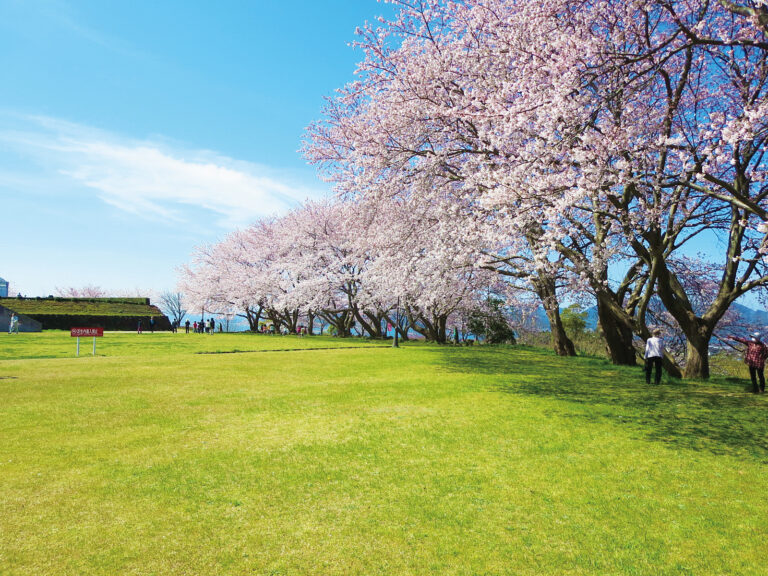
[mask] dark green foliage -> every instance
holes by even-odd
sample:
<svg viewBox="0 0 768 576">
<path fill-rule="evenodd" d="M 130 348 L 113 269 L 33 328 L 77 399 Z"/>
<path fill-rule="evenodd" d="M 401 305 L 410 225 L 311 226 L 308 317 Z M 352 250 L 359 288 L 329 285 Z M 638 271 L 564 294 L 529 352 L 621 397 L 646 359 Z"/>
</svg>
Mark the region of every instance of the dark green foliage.
<svg viewBox="0 0 768 576">
<path fill-rule="evenodd" d="M 486 343 L 493 344 L 500 344 L 504 343 L 511 344 L 516 344 L 516 335 L 509 322 L 508 316 L 504 308 L 502 300 L 497 298 L 489 298 L 483 307 L 479 308 L 470 315 L 468 326 L 470 332 L 484 339 Z"/>
<path fill-rule="evenodd" d="M 580 308 L 577 304 L 573 304 L 561 311 L 561 320 L 564 328 L 568 336 L 572 339 L 577 338 L 583 335 L 586 329 L 587 312 L 580 309 Z"/>
<path fill-rule="evenodd" d="M 88 326 L 101 327 L 107 330 L 137 330 L 138 320 L 142 320 L 144 329 L 149 329 L 150 318 L 155 317 L 155 330 L 170 330 L 170 322 L 158 307 L 151 305 L 149 298 L 56 298 L 16 298 L 0 299 L 0 305 L 38 321 L 42 323 L 43 329 L 56 329 L 67 330 L 76 326 Z"/>
</svg>

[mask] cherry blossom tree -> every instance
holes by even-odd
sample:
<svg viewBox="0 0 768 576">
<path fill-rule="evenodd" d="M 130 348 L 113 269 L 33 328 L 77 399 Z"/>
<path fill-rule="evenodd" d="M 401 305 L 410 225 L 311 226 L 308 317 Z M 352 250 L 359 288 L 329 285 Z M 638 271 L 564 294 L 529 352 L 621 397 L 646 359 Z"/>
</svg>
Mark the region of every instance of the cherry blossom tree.
<svg viewBox="0 0 768 576">
<path fill-rule="evenodd" d="M 479 292 L 490 285 L 499 283 L 499 279 L 482 265 L 481 255 L 476 244 L 477 236 L 462 219 L 445 217 L 446 213 L 454 209 L 449 199 L 431 204 L 423 203 L 413 194 L 403 194 L 396 198 L 374 199 L 361 203 L 360 211 L 369 213 L 366 236 L 358 236 L 358 249 L 375 255 L 364 271 L 362 300 L 375 303 L 381 309 L 388 310 L 386 320 L 406 337 L 410 329 L 430 340 L 445 343 L 450 322 L 457 323 L 455 316 L 466 312 L 474 306 Z"/>
<path fill-rule="evenodd" d="M 360 45 L 366 53 L 357 79 L 328 104 L 325 120 L 311 127 L 306 156 L 329 171 L 343 193 L 376 197 L 396 195 L 422 181 L 441 193 L 449 189 L 468 222 L 485 221 L 509 231 L 509 247 L 521 237 L 529 239 L 530 262 L 551 263 L 557 250 L 569 264 L 571 277 L 581 279 L 596 296 L 603 330 L 615 362 L 633 363 L 632 332 L 645 336 L 645 311 L 656 292 L 689 340 L 686 376 L 708 376 L 706 350 L 714 328 L 736 298 L 766 282 L 761 260 L 764 231 L 748 215 L 764 216 L 765 176 L 765 32 L 763 3 L 631 1 L 596 3 L 572 0 L 542 2 L 476 0 L 458 3 L 432 1 L 402 2 L 398 19 L 361 31 Z M 698 316 L 668 259 L 708 227 L 727 240 L 719 296 Z M 502 248 L 497 262 L 513 266 L 512 274 L 527 272 L 514 250 Z M 611 284 L 610 266 L 623 265 L 629 259 L 629 271 L 619 285 Z M 422 184 L 424 202 L 435 199 Z"/>
<path fill-rule="evenodd" d="M 233 313 L 246 319 L 251 330 L 257 330 L 261 319 L 267 316 L 278 328 L 285 319 L 280 300 L 287 289 L 287 282 L 274 265 L 277 259 L 276 253 L 277 221 L 271 218 L 261 220 L 244 230 L 235 231 L 219 243 L 198 248 L 193 256 L 192 263 L 181 268 L 179 289 L 186 294 L 189 309 L 207 311 L 222 315 Z M 289 321 L 294 316 L 290 312 L 286 314 Z"/>
<path fill-rule="evenodd" d="M 462 19 L 458 14 L 449 14 L 438 2 L 417 2 L 413 6 L 405 5 L 400 17 L 385 29 L 361 31 L 361 44 L 367 56 L 360 69 L 363 79 L 345 88 L 338 99 L 329 101 L 324 122 L 313 125 L 305 151 L 311 160 L 331 171 L 340 191 L 354 196 L 395 197 L 416 189 L 424 202 L 446 207 L 445 220 L 465 214 L 461 209 L 470 207 L 471 215 L 463 220 L 462 233 L 491 218 L 488 205 L 503 184 L 489 184 L 477 176 L 481 171 L 498 173 L 488 162 L 499 155 L 488 139 L 480 136 L 486 122 L 472 101 L 476 88 L 465 83 L 470 78 L 492 79 L 495 75 L 484 67 L 459 69 L 457 65 L 465 50 L 464 39 L 455 40 L 448 28 L 450 22 Z M 538 254 L 525 270 L 509 268 L 513 260 L 507 257 L 491 259 L 494 265 L 503 262 L 510 277 L 525 276 L 533 278 L 551 321 L 556 351 L 573 355 L 573 348 L 557 319 L 559 308 L 554 279 L 547 274 L 545 248 L 533 247 Z M 387 43 L 391 34 L 402 38 L 401 47 L 393 51 Z M 451 196 L 455 203 L 441 202 L 445 195 Z M 539 239 L 538 234 L 528 234 L 528 240 Z M 499 87 L 488 87 L 491 92 Z"/>
<path fill-rule="evenodd" d="M 767 71 L 764 30 L 737 14 L 730 3 L 670 2 L 639 3 L 612 3 L 610 11 L 589 10 L 596 39 L 606 39 L 598 60 L 581 64 L 581 85 L 573 88 L 590 96 L 587 106 L 593 113 L 590 123 L 571 123 L 565 130 L 579 140 L 568 153 L 578 152 L 581 170 L 585 159 L 601 173 L 602 190 L 593 184 L 583 191 L 592 195 L 606 191 L 601 203 L 622 228 L 626 240 L 650 272 L 650 280 L 669 313 L 674 317 L 687 338 L 686 376 L 708 377 L 708 346 L 716 326 L 737 298 L 767 282 L 761 255 L 765 241 L 764 227 L 750 215 L 764 216 L 764 204 L 768 189 L 765 184 L 766 102 L 765 94 Z M 692 235 L 707 227 L 725 240 L 717 295 L 705 309 L 697 311 L 685 287 L 686 281 L 668 261 Z M 585 141 L 600 154 L 580 150 Z"/>
<path fill-rule="evenodd" d="M 275 324 L 295 333 L 299 320 L 305 317 L 310 325 L 316 317 L 333 326 L 338 336 L 350 336 L 354 326 L 371 338 L 385 338 L 388 325 L 393 325 L 404 338 L 413 331 L 432 341 L 445 342 L 451 317 L 467 313 L 476 304 L 478 291 L 499 281 L 498 276 L 479 264 L 472 234 L 462 228 L 461 222 L 441 218 L 444 209 L 402 199 L 398 201 L 376 202 L 355 200 L 307 202 L 281 217 L 260 221 L 244 230 L 233 233 L 219 243 L 198 248 L 191 265 L 184 267 L 181 286 L 189 296 L 190 305 L 220 314 L 243 309 L 253 327 L 262 315 Z"/>
<path fill-rule="evenodd" d="M 86 285 L 81 287 L 67 287 L 63 288 L 57 287 L 55 289 L 55 293 L 57 296 L 71 298 L 102 298 L 106 296 L 106 292 L 101 287 L 93 285 Z"/>
<path fill-rule="evenodd" d="M 292 290 L 283 298 L 289 308 L 302 310 L 310 316 L 318 315 L 334 327 L 338 336 L 349 336 L 354 322 L 360 322 L 365 332 L 374 337 L 380 336 L 380 331 L 368 321 L 376 316 L 376 311 L 361 309 L 358 297 L 360 290 L 360 275 L 367 261 L 366 255 L 355 250 L 354 237 L 361 229 L 351 204 L 327 200 L 320 202 L 308 202 L 288 214 L 280 220 L 281 233 L 278 241 L 282 272 L 293 282 Z"/>
</svg>

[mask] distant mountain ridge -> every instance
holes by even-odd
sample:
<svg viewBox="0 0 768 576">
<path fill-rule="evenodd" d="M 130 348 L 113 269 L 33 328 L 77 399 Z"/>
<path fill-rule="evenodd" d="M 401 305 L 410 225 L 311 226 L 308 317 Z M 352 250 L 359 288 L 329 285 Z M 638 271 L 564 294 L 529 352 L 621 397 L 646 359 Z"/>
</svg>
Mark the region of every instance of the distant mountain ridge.
<svg viewBox="0 0 768 576">
<path fill-rule="evenodd" d="M 731 308 L 738 313 L 746 324 L 758 326 L 768 327 L 768 311 L 762 310 L 756 310 L 735 302 Z M 550 323 L 542 306 L 538 306 L 531 320 L 526 323 L 526 327 L 539 330 L 546 331 L 550 330 Z M 593 306 L 586 309 L 586 330 L 597 330 L 598 322 L 597 306 Z M 561 312 L 566 308 L 561 307 Z"/>
<path fill-rule="evenodd" d="M 768 311 L 752 309 L 737 303 L 733 303 L 732 307 L 743 319 L 745 321 L 750 324 L 762 326 L 768 326 Z"/>
</svg>

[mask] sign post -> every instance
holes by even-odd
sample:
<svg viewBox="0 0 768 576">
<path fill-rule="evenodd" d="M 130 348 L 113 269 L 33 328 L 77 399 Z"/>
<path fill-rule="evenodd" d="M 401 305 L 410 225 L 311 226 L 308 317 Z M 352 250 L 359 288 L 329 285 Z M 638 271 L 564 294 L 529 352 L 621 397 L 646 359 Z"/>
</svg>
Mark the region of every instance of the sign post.
<svg viewBox="0 0 768 576">
<path fill-rule="evenodd" d="M 71 337 L 76 337 L 76 356 L 79 357 L 80 345 L 80 337 L 93 337 L 93 344 L 92 355 L 95 356 L 96 348 L 96 337 L 103 337 L 103 328 L 97 327 L 73 327 L 71 330 Z"/>
</svg>

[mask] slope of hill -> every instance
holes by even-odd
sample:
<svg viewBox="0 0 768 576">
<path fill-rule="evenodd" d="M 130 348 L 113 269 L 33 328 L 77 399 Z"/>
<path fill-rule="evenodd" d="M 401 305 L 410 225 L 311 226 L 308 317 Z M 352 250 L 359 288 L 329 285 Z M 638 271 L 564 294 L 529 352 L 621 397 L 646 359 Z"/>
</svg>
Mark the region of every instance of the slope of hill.
<svg viewBox="0 0 768 576">
<path fill-rule="evenodd" d="M 741 304 L 734 303 L 731 308 L 740 316 L 742 321 L 746 324 L 757 327 L 761 326 L 768 327 L 768 313 L 764 310 L 755 310 Z M 547 331 L 551 328 L 543 308 L 539 307 L 536 311 L 532 322 L 533 328 L 537 330 Z M 598 325 L 598 318 L 596 305 L 584 310 L 587 314 L 586 321 L 586 330 L 596 330 Z"/>
</svg>

